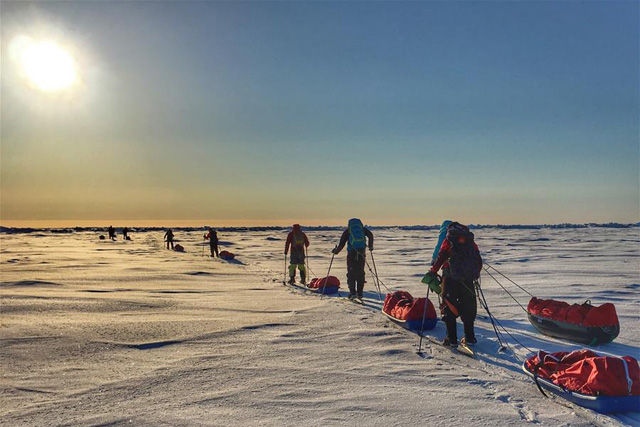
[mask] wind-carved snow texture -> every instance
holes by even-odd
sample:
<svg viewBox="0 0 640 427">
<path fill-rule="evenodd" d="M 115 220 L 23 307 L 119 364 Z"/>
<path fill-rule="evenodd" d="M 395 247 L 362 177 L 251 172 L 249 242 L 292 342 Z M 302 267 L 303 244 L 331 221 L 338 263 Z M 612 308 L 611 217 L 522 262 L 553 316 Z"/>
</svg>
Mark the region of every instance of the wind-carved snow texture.
<svg viewBox="0 0 640 427">
<path fill-rule="evenodd" d="M 419 337 L 398 327 L 381 315 L 379 297 L 368 267 L 364 307 L 335 296 L 321 296 L 283 285 L 285 228 L 262 228 L 219 231 L 226 248 L 237 255 L 238 265 L 210 258 L 200 230 L 176 231 L 176 239 L 187 249 L 183 254 L 163 249 L 162 230 L 132 233 L 132 242 L 99 240 L 103 230 L 7 232 L 0 234 L 0 287 L 2 318 L 0 342 L 1 395 L 0 425 L 211 425 L 218 426 L 417 425 L 449 426 L 460 425 L 640 425 L 640 413 L 605 417 L 559 400 L 544 398 L 519 368 L 530 350 L 570 350 L 580 347 L 537 334 L 519 306 L 485 273 L 481 283 L 493 313 L 521 344 L 509 339 L 509 348 L 502 353 L 486 314 L 480 309 L 476 328 L 479 339 L 477 361 L 423 341 L 423 358 L 416 354 Z M 565 227 L 476 227 L 474 231 L 485 261 L 537 296 L 581 303 L 590 298 L 593 304 L 615 303 L 622 330 L 615 342 L 595 350 L 639 357 L 640 237 L 639 227 Z M 419 281 L 427 269 L 438 231 L 432 227 L 375 228 L 375 263 L 382 282 L 382 291 L 404 289 L 419 297 L 427 291 Z M 341 228 L 318 228 L 310 232 L 309 265 L 313 278 L 327 275 L 331 250 L 340 237 Z M 335 258 L 331 272 L 346 286 L 345 252 Z M 501 283 L 525 306 L 529 296 L 501 279 Z M 441 322 L 430 334 L 441 339 L 445 334 Z M 373 258 L 368 254 L 368 265 L 373 270 Z"/>
</svg>

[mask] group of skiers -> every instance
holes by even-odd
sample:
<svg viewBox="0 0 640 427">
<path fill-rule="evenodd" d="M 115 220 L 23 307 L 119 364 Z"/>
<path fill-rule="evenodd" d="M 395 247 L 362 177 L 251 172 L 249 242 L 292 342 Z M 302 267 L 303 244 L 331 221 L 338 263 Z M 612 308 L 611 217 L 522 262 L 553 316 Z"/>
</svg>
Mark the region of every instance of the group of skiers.
<svg viewBox="0 0 640 427">
<path fill-rule="evenodd" d="M 464 327 L 464 336 L 460 343 L 472 347 L 477 341 L 474 331 L 474 324 L 477 312 L 477 307 L 475 286 L 482 268 L 482 260 L 472 232 L 465 225 L 447 220 L 442 225 L 438 241 L 431 262 L 431 268 L 422 280 L 439 295 L 440 302 L 440 311 L 447 330 L 447 336 L 442 344 L 454 348 L 458 346 L 456 319 L 460 317 Z M 374 234 L 365 227 L 360 219 L 354 218 L 349 221 L 338 243 L 332 251 L 333 255 L 339 254 L 346 244 L 347 248 L 347 282 L 349 290 L 349 298 L 362 300 L 365 282 L 366 249 L 373 251 Z M 295 284 L 296 270 L 300 271 L 301 284 L 306 284 L 307 273 L 305 265 L 306 253 L 309 244 L 309 239 L 298 224 L 294 224 L 292 231 L 288 234 L 285 245 L 285 257 L 290 251 L 289 283 Z M 442 278 L 437 274 L 442 268 Z"/>
<path fill-rule="evenodd" d="M 110 240 L 114 241 L 117 239 L 116 235 L 116 231 L 114 227 L 113 226 L 109 226 L 107 230 L 108 234 Z M 131 240 L 131 239 L 128 235 L 129 231 L 127 227 L 123 227 L 122 230 L 123 239 L 126 240 Z"/>
<path fill-rule="evenodd" d="M 217 231 L 210 227 L 206 227 L 208 228 L 208 233 L 204 234 L 203 237 L 204 240 L 209 240 L 210 249 L 211 253 L 211 257 L 219 257 L 218 240 Z M 166 249 L 175 249 L 174 244 L 174 234 L 172 229 L 167 229 L 163 238 L 166 243 Z"/>
<path fill-rule="evenodd" d="M 456 319 L 460 317 L 464 327 L 464 336 L 461 342 L 466 345 L 472 345 L 477 342 L 474 331 L 474 323 L 477 312 L 475 284 L 479 277 L 482 266 L 482 260 L 477 246 L 474 241 L 474 236 L 467 227 L 459 223 L 447 220 L 442 224 L 438 241 L 431 260 L 431 267 L 422 281 L 439 295 L 442 318 L 448 333 L 442 345 L 457 347 L 458 341 L 456 326 Z M 366 248 L 373 252 L 374 237 L 372 232 L 364 226 L 360 219 L 354 218 L 349 220 L 347 228 L 343 232 L 338 243 L 331 251 L 335 257 L 347 245 L 347 281 L 349 292 L 348 299 L 362 301 L 365 283 Z M 302 230 L 299 224 L 294 224 L 285 242 L 285 257 L 290 253 L 288 271 L 290 283 L 295 284 L 297 270 L 302 284 L 306 284 L 308 275 L 306 265 L 307 248 L 310 244 L 308 237 Z M 209 227 L 203 238 L 209 241 L 211 257 L 219 257 L 217 231 Z M 167 228 L 164 237 L 167 249 L 174 249 L 174 232 Z M 111 225 L 108 230 L 110 240 L 115 240 L 115 230 Z M 122 230 L 124 239 L 129 240 L 127 227 Z M 437 274 L 442 269 L 442 278 Z"/>
</svg>

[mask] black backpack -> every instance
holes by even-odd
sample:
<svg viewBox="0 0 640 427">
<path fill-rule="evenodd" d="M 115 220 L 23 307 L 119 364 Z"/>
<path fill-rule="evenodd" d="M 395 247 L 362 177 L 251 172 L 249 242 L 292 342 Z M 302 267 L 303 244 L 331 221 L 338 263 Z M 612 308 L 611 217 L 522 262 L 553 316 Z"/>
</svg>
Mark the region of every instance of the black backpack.
<svg viewBox="0 0 640 427">
<path fill-rule="evenodd" d="M 471 282 L 477 280 L 480 276 L 480 272 L 482 268 L 482 259 L 474 243 L 474 237 L 473 233 L 469 231 L 467 227 L 461 225 L 449 228 L 446 237 L 451 246 L 449 262 L 449 275 L 455 280 L 463 282 Z"/>
</svg>

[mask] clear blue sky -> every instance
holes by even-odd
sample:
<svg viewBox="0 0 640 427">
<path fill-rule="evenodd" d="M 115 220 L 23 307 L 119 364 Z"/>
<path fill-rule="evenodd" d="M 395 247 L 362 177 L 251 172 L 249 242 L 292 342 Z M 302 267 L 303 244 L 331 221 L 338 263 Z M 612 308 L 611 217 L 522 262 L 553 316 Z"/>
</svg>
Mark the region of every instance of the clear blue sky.
<svg viewBox="0 0 640 427">
<path fill-rule="evenodd" d="M 208 220 L 212 223 L 282 223 L 335 224 L 357 215 L 370 224 L 435 224 L 446 218 L 472 223 L 633 222 L 640 220 L 639 3 L 635 1 L 457 2 L 54 2 L 41 3 L 2 2 L 2 58 L 17 35 L 54 39 L 72 51 L 81 83 L 63 94 L 43 94 L 21 82 L 17 64 L 2 60 L 2 220 Z"/>
</svg>

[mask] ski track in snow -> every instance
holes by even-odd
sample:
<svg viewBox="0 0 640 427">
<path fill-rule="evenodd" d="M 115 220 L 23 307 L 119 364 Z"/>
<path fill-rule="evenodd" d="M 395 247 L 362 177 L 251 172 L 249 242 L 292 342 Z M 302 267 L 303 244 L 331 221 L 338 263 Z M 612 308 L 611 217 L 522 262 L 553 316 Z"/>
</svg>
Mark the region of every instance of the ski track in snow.
<svg viewBox="0 0 640 427">
<path fill-rule="evenodd" d="M 557 399 L 545 399 L 521 370 L 521 363 L 530 351 L 509 339 L 510 348 L 502 353 L 485 312 L 479 307 L 477 361 L 422 340 L 424 358 L 417 355 L 418 336 L 397 326 L 379 313 L 380 303 L 368 268 L 364 307 L 333 296 L 321 296 L 283 285 L 285 230 L 229 231 L 222 234 L 226 249 L 237 254 L 238 264 L 204 257 L 201 230 L 175 233 L 186 253 L 163 250 L 162 231 L 131 232 L 132 242 L 97 240 L 97 232 L 0 234 L 1 304 L 0 366 L 2 370 L 0 425 L 365 425 L 381 426 L 423 423 L 438 426 L 465 425 L 640 425 L 640 412 L 607 417 Z M 622 331 L 614 343 L 593 350 L 639 358 L 640 246 L 640 228 L 635 228 L 474 229 L 484 260 L 540 298 L 555 298 L 569 302 L 616 303 Z M 438 230 L 375 229 L 376 247 L 373 253 L 384 291 L 404 289 L 419 297 L 426 290 L 419 281 L 427 269 Z M 581 347 L 537 334 L 519 306 L 485 273 L 481 284 L 493 313 L 523 345 L 532 350 L 561 351 Z M 308 231 L 311 277 L 326 276 L 331 250 L 341 235 L 340 230 Z M 345 252 L 335 258 L 331 274 L 339 277 L 346 288 Z M 525 307 L 529 296 L 496 276 Z M 445 329 L 440 321 L 431 335 L 442 338 Z"/>
</svg>

